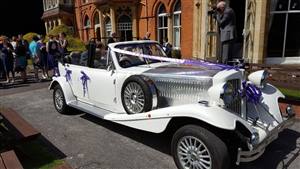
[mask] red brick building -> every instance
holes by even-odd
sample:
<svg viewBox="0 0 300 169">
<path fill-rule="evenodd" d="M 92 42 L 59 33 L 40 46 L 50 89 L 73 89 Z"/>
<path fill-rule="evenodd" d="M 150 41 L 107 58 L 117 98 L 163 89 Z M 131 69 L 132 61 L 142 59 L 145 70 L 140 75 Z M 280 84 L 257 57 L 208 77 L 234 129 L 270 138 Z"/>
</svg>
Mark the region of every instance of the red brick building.
<svg viewBox="0 0 300 169">
<path fill-rule="evenodd" d="M 44 20 L 46 32 L 47 33 L 52 29 L 57 26 L 63 24 L 64 24 L 73 28 L 74 22 L 74 11 L 73 0 L 43 0 L 43 4 L 44 12 L 42 18 Z"/>
<path fill-rule="evenodd" d="M 86 41 L 92 38 L 96 38 L 100 39 L 105 43 L 112 32 L 116 32 L 119 41 L 132 40 L 143 38 L 147 31 L 151 33 L 150 39 L 160 41 L 166 37 L 175 49 L 180 49 L 181 53 L 184 58 L 197 58 L 215 60 L 218 55 L 218 26 L 209 11 L 219 0 L 44 0 L 44 7 L 45 11 L 43 17 L 47 31 L 58 25 L 64 23 L 68 25 L 73 24 L 75 30 L 82 40 Z M 224 0 L 236 12 L 238 38 L 235 44 L 234 57 L 244 57 L 249 63 L 291 64 L 300 64 L 299 30 L 300 10 L 300 0 Z M 73 13 L 69 7 L 71 3 L 73 7 Z"/>
<path fill-rule="evenodd" d="M 161 41 L 167 36 L 169 41 L 176 48 L 181 48 L 181 49 L 185 56 L 192 56 L 192 27 L 193 25 L 191 21 L 193 13 L 193 2 L 185 0 L 183 4 L 180 0 L 77 0 L 75 3 L 76 25 L 80 37 L 85 41 L 94 37 L 100 39 L 104 42 L 109 37 L 112 32 L 116 32 L 120 41 L 129 40 L 133 40 L 143 38 L 147 31 L 151 33 L 151 39 Z M 187 36 L 182 37 L 181 35 L 182 30 Z M 187 42 L 182 45 L 181 41 Z"/>
</svg>

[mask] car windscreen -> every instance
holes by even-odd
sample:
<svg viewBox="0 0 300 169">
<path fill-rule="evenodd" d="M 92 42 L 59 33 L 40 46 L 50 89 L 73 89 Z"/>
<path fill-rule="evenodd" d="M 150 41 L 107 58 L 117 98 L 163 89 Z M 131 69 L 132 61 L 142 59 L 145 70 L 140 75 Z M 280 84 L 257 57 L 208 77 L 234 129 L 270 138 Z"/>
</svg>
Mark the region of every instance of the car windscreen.
<svg viewBox="0 0 300 169">
<path fill-rule="evenodd" d="M 153 56 L 166 57 L 166 55 L 165 53 L 159 44 L 155 43 L 143 43 L 139 44 L 127 44 L 117 45 L 116 48 L 140 54 L 150 55 Z M 150 59 L 136 56 L 120 53 L 116 53 L 117 58 L 120 66 L 124 68 L 141 65 L 155 63 L 157 62 L 161 62 L 162 61 Z"/>
</svg>

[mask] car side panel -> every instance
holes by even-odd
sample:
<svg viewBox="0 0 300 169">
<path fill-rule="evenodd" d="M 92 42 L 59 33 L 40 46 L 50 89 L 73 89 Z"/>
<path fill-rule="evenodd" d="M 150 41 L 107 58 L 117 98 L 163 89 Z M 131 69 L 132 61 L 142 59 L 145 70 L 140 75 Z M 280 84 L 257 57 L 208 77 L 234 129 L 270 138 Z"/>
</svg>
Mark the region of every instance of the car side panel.
<svg viewBox="0 0 300 169">
<path fill-rule="evenodd" d="M 105 116 L 104 119 L 113 121 L 124 125 L 143 130 L 156 133 L 160 133 L 165 130 L 170 120 L 174 117 L 187 117 L 197 119 L 204 122 L 221 129 L 232 130 L 236 129 L 236 122 L 240 122 L 242 124 L 251 132 L 253 131 L 252 127 L 244 120 L 238 116 L 220 107 L 216 106 L 208 106 L 200 104 L 189 104 L 187 105 L 183 105 L 164 108 L 153 110 L 149 112 L 145 113 L 129 115 L 125 114 L 110 114 Z"/>
</svg>

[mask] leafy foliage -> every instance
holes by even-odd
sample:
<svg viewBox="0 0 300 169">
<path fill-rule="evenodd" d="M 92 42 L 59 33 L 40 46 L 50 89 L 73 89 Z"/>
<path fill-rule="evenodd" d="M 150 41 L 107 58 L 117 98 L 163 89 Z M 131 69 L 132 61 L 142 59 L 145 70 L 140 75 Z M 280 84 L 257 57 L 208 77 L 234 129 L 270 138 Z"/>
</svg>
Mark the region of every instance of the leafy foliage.
<svg viewBox="0 0 300 169">
<path fill-rule="evenodd" d="M 29 43 L 32 41 L 33 36 L 37 36 L 39 34 L 32 32 L 28 33 L 23 36 L 23 39 L 27 40 Z"/>
<path fill-rule="evenodd" d="M 74 34 L 74 32 L 67 26 L 63 24 L 56 27 L 49 32 L 48 35 L 52 35 L 56 36 L 63 32 L 66 33 L 67 37 L 66 37 L 68 41 L 68 51 L 72 52 L 73 51 L 82 51 L 86 50 L 84 43 L 78 38 L 73 36 Z"/>
<path fill-rule="evenodd" d="M 48 34 L 49 35 L 55 35 L 53 36 L 60 35 L 58 34 L 63 32 L 66 33 L 67 36 L 73 36 L 74 32 L 67 26 L 63 24 L 58 26 L 57 26 L 51 30 Z"/>
<path fill-rule="evenodd" d="M 84 51 L 86 50 L 85 45 L 79 38 L 71 37 L 67 37 L 68 43 L 68 51 L 72 52 L 73 51 Z"/>
</svg>

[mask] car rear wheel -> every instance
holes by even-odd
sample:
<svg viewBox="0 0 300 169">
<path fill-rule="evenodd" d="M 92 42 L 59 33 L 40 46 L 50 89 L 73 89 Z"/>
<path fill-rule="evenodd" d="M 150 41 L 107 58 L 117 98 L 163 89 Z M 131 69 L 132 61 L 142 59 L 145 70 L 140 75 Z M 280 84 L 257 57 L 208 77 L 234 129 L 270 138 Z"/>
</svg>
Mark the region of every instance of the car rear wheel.
<svg viewBox="0 0 300 169">
<path fill-rule="evenodd" d="M 147 83 L 142 77 L 138 76 L 130 76 L 125 82 L 122 88 L 122 90 L 121 97 L 123 106 L 125 110 L 128 114 L 135 114 L 149 111 L 152 109 L 153 101 L 153 95 L 150 87 Z"/>
<path fill-rule="evenodd" d="M 59 113 L 63 114 L 67 114 L 69 109 L 69 108 L 66 103 L 65 99 L 64 94 L 61 87 L 58 85 L 57 84 L 54 88 L 53 95 L 53 100 L 55 108 Z"/>
<path fill-rule="evenodd" d="M 192 169 L 196 168 L 203 169 L 201 168 L 208 169 L 228 169 L 230 162 L 227 147 L 224 142 L 215 135 L 209 131 L 199 126 L 193 125 L 186 125 L 179 129 L 174 135 L 172 140 L 171 149 L 172 153 L 176 166 L 180 169 Z"/>
</svg>

